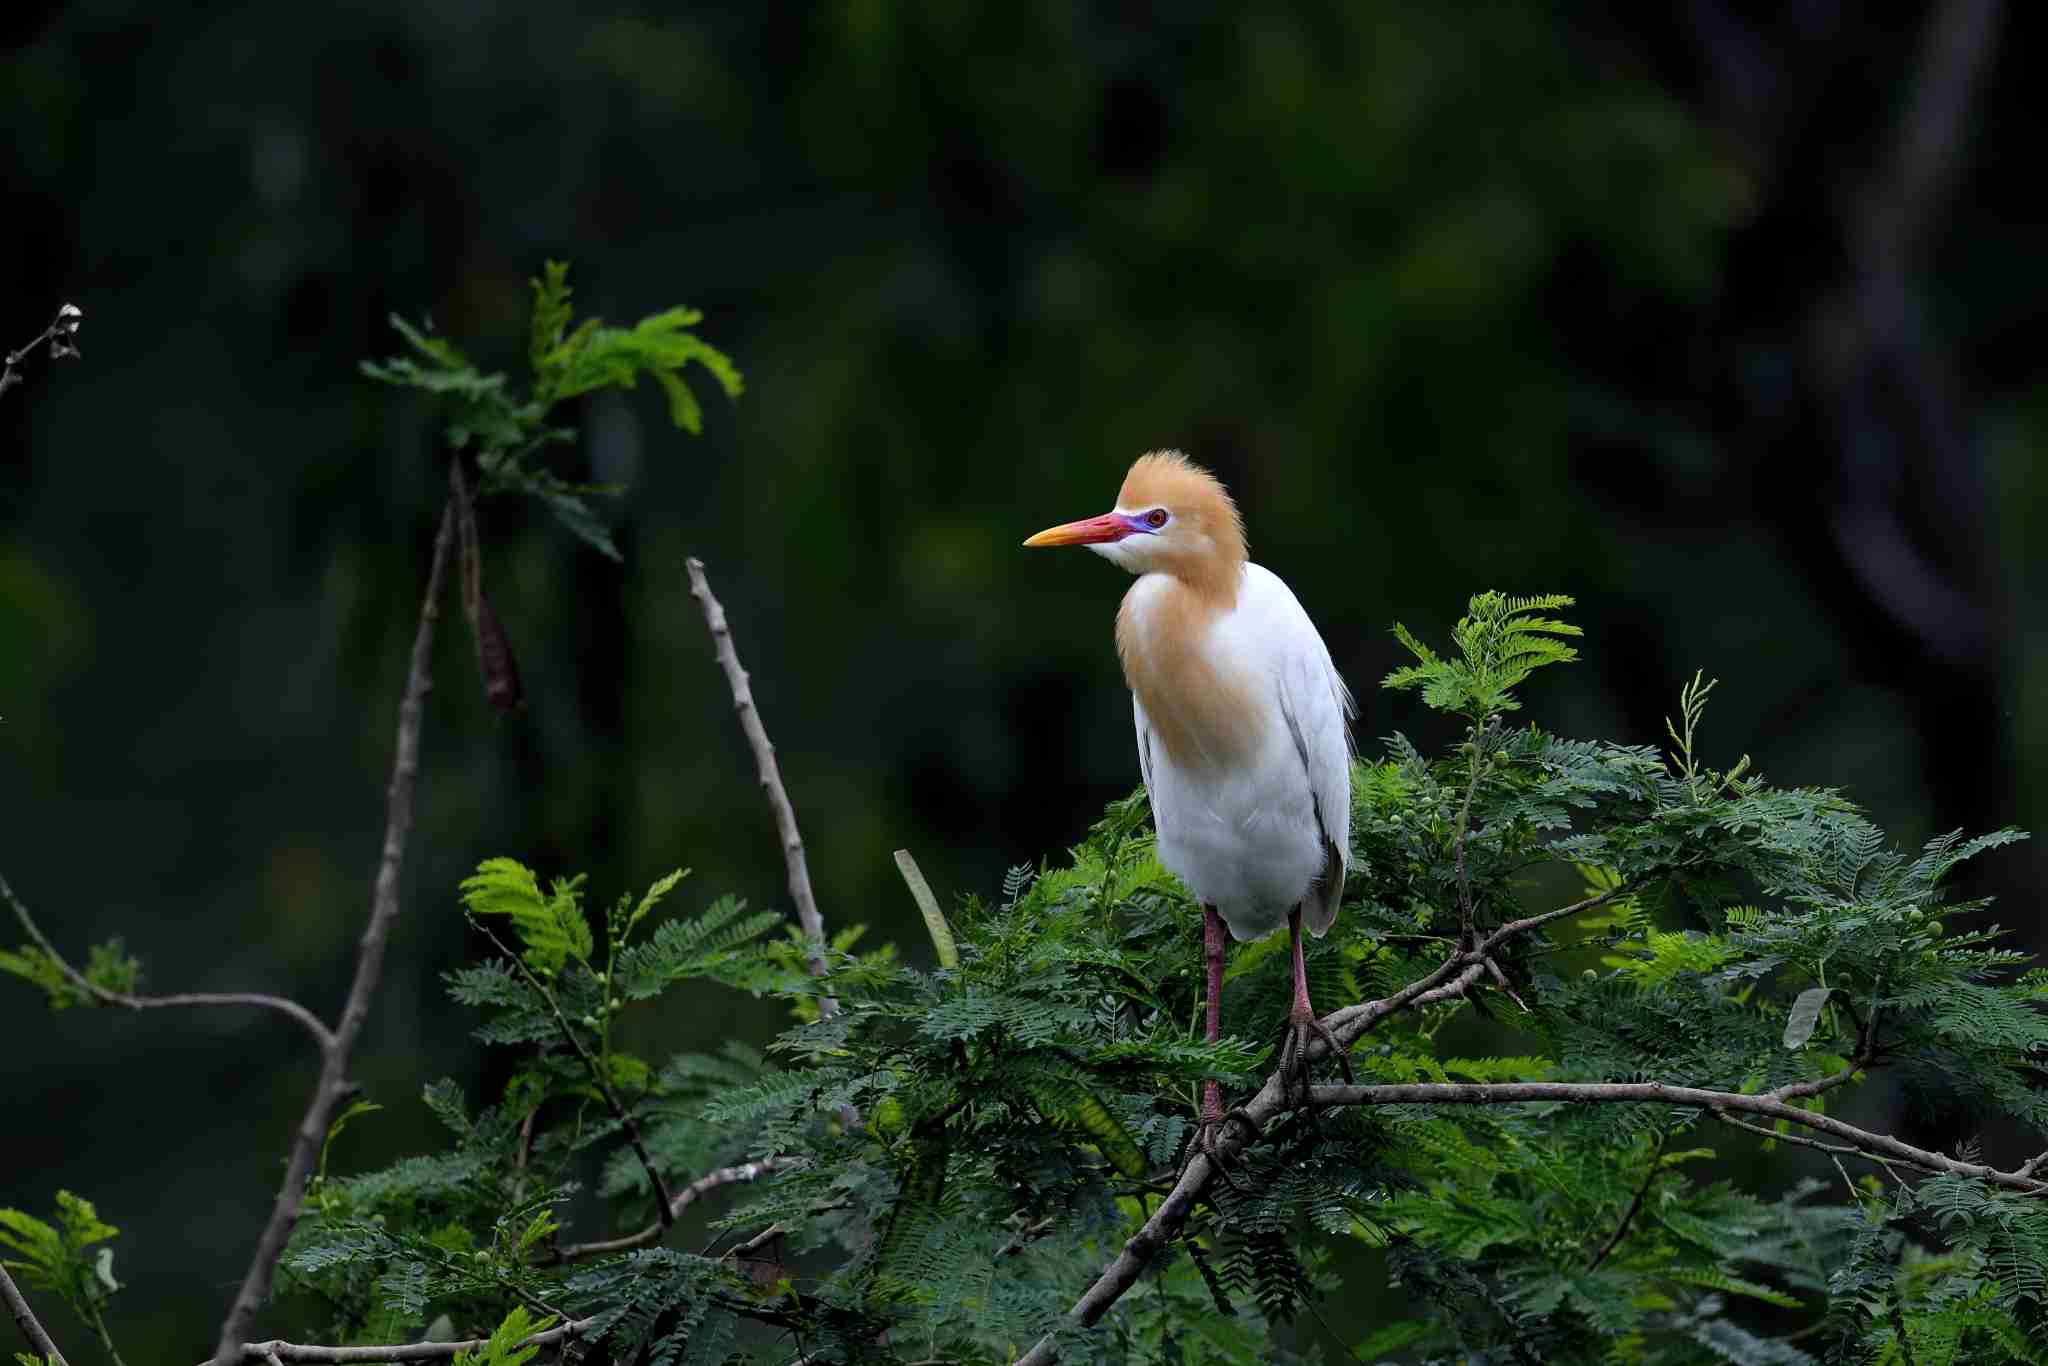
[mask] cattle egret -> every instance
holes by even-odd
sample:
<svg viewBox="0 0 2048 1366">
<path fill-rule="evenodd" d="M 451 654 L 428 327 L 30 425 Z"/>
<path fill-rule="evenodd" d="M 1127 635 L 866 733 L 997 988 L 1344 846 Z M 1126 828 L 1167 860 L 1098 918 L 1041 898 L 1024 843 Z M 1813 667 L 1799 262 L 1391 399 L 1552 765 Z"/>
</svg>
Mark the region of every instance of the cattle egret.
<svg viewBox="0 0 2048 1366">
<path fill-rule="evenodd" d="M 1282 1070 L 1305 1080 L 1306 1046 L 1320 1034 L 1349 1070 L 1311 1007 L 1303 957 L 1302 927 L 1322 938 L 1338 914 L 1348 862 L 1351 697 L 1311 619 L 1281 578 L 1248 560 L 1241 517 L 1220 481 L 1176 451 L 1145 454 L 1131 466 L 1112 512 L 1040 531 L 1025 546 L 1085 545 L 1138 577 L 1118 612 L 1115 639 L 1133 702 L 1139 761 L 1154 819 L 1160 861 L 1184 882 L 1204 908 L 1208 1040 L 1218 1039 L 1225 926 L 1238 941 L 1264 938 L 1286 923 L 1291 937 L 1293 992 Z M 1214 1079 L 1204 1087 L 1201 1144 L 1211 1150 L 1225 1115 Z"/>
</svg>

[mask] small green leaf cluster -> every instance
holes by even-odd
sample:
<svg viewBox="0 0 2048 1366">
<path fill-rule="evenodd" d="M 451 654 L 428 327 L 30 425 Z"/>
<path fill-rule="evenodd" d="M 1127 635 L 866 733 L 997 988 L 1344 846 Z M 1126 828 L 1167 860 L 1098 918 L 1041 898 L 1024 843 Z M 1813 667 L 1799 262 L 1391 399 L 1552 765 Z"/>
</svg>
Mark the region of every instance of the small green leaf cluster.
<svg viewBox="0 0 2048 1366">
<path fill-rule="evenodd" d="M 103 999 L 73 980 L 64 967 L 45 947 L 29 942 L 12 951 L 0 950 L 0 971 L 22 978 L 44 992 L 51 1009 L 99 1005 Z M 115 995 L 133 994 L 141 978 L 141 964 L 127 953 L 122 941 L 117 938 L 90 947 L 88 960 L 82 975 L 92 987 Z"/>
<path fill-rule="evenodd" d="M 0 1244 L 16 1255 L 3 1262 L 8 1271 L 19 1275 L 29 1288 L 51 1292 L 91 1329 L 117 1364 L 120 1359 L 109 1336 L 103 1312 L 111 1296 L 122 1287 L 112 1273 L 113 1249 L 97 1246 L 117 1236 L 120 1230 L 102 1220 L 91 1202 L 62 1189 L 56 1193 L 55 1223 L 46 1222 L 18 1209 L 0 1208 Z"/>
<path fill-rule="evenodd" d="M 360 365 L 371 379 L 425 392 L 453 410 L 444 432 L 453 450 L 474 452 L 483 493 L 518 492 L 537 499 L 571 532 L 612 559 L 620 558 L 609 529 L 587 500 L 592 495 L 616 490 L 566 481 L 541 462 L 547 448 L 574 439 L 575 429 L 558 425 L 553 416 L 560 403 L 602 388 L 632 389 L 641 375 L 650 376 L 665 394 L 671 423 L 693 435 L 702 431 L 702 407 L 684 375 L 692 365 L 701 368 L 730 399 L 742 393 L 743 379 L 731 359 L 694 332 L 703 315 L 684 306 L 663 310 L 628 328 L 607 326 L 594 317 L 574 325 L 567 263 L 547 262 L 540 277 L 530 281 L 533 297 L 528 353 L 531 381 L 523 395 L 503 373 L 483 373 L 448 339 L 394 315 L 389 319 L 409 353 Z"/>
</svg>

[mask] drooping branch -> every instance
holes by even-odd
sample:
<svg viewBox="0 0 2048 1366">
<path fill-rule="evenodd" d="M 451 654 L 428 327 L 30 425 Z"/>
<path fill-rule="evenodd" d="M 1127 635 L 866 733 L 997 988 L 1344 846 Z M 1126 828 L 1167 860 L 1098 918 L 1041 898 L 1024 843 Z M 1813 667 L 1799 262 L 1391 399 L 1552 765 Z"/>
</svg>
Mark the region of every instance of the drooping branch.
<svg viewBox="0 0 2048 1366">
<path fill-rule="evenodd" d="M 11 1314 L 32 1349 L 40 1358 L 60 1366 L 69 1365 L 36 1316 L 7 1270 L 5 1263 L 0 1263 L 0 1298 L 4 1298 Z"/>
<path fill-rule="evenodd" d="M 398 719 L 393 766 L 387 791 L 386 820 L 368 922 L 361 938 L 353 980 L 337 1027 L 324 1046 L 321 1074 L 295 1135 L 282 1184 L 242 1282 L 224 1318 L 214 1356 L 217 1366 L 227 1366 L 245 1356 L 243 1338 L 268 1294 L 274 1267 L 299 1216 L 305 1184 L 337 1106 L 353 1089 L 346 1076 L 351 1050 L 365 1023 L 378 985 L 390 930 L 400 910 L 399 883 L 413 816 L 425 698 L 432 687 L 431 663 L 441 590 L 454 537 L 454 507 L 451 493 L 437 532 Z M 362 1357 L 298 1359 L 396 1360 L 400 1357 Z"/>
<path fill-rule="evenodd" d="M 726 676 L 743 732 L 756 758 L 760 783 L 769 798 L 784 852 L 792 901 L 810 949 L 806 959 L 813 976 L 823 977 L 828 969 L 822 952 L 827 941 L 824 924 L 815 899 L 802 840 L 791 803 L 784 787 L 774 751 L 752 696 L 748 674 L 739 660 L 723 608 L 709 587 L 702 562 L 692 556 L 685 561 L 693 596 L 699 603 L 714 641 L 716 657 Z M 837 1011 L 837 1001 L 827 996 L 821 1004 L 821 1013 L 829 1016 Z"/>
<path fill-rule="evenodd" d="M 781 1160 L 771 1157 L 712 1170 L 676 1191 L 668 1202 L 666 1220 L 659 1219 L 634 1233 L 608 1240 L 566 1245 L 559 1248 L 554 1256 L 557 1261 L 567 1262 L 645 1247 L 659 1241 L 662 1234 L 691 1204 L 712 1191 L 727 1185 L 749 1183 L 777 1168 Z"/>
<path fill-rule="evenodd" d="M 326 1025 L 305 1006 L 289 999 L 261 993 L 179 993 L 164 995 L 144 995 L 115 991 L 91 980 L 60 954 L 34 920 L 28 908 L 4 877 L 0 874 L 0 899 L 6 900 L 24 931 L 76 989 L 97 1002 L 137 1010 L 177 1007 L 227 1006 L 264 1008 L 281 1012 L 306 1029 L 323 1051 L 330 1046 L 333 1035 Z"/>
</svg>

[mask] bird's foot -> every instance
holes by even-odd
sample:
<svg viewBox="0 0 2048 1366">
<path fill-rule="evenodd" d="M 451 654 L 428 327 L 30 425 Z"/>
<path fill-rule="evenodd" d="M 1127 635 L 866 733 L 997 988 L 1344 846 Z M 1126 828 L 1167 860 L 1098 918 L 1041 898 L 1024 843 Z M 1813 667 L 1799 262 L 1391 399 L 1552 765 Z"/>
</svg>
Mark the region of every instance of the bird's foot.
<svg viewBox="0 0 2048 1366">
<path fill-rule="evenodd" d="M 1290 1017 L 1283 1042 L 1279 1067 L 1290 1102 L 1295 1109 L 1308 1111 L 1311 1097 L 1309 1059 L 1312 1044 L 1319 1039 L 1337 1063 L 1348 1085 L 1354 1080 L 1346 1052 L 1332 1032 L 1309 1011 L 1295 1011 Z"/>
<path fill-rule="evenodd" d="M 1252 1139 L 1263 1136 L 1262 1125 L 1243 1107 L 1223 1108 L 1219 1088 L 1213 1080 L 1206 1085 L 1199 1121 L 1191 1146 L 1189 1161 L 1198 1154 L 1209 1159 L 1214 1170 L 1228 1184 L 1235 1185 L 1227 1169 L 1234 1158 L 1224 1145 L 1230 1123 L 1242 1124 Z"/>
</svg>

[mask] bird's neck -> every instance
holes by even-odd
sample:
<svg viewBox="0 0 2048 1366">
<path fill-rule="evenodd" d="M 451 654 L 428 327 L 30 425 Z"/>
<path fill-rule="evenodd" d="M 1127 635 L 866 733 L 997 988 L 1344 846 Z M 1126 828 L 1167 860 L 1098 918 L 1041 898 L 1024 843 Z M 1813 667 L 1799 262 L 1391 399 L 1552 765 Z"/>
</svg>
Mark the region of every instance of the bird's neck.
<svg viewBox="0 0 2048 1366">
<path fill-rule="evenodd" d="M 1246 558 L 1240 547 L 1233 553 L 1228 549 L 1156 557 L 1156 570 L 1171 579 L 1214 614 L 1234 608 L 1243 581 Z"/>
<path fill-rule="evenodd" d="M 1238 762 L 1255 751 L 1263 737 L 1248 678 L 1214 643 L 1215 625 L 1235 604 L 1235 584 L 1228 597 L 1203 589 L 1174 574 L 1153 573 L 1142 576 L 1126 595 L 1117 619 L 1117 644 L 1126 680 L 1145 712 L 1160 743 L 1179 767 L 1208 769 Z"/>
</svg>

